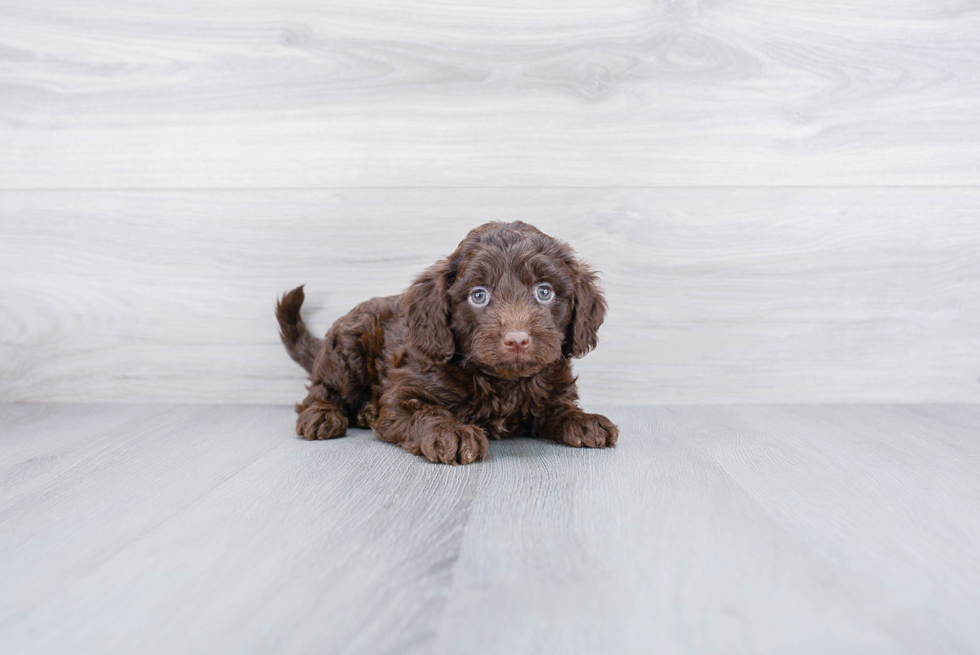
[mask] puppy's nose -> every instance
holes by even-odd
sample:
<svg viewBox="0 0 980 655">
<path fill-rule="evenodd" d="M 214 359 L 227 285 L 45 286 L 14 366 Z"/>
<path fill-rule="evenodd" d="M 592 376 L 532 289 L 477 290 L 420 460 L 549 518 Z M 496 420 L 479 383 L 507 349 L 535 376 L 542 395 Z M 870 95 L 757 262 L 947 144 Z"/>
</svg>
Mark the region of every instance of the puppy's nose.
<svg viewBox="0 0 980 655">
<path fill-rule="evenodd" d="M 510 352 L 517 353 L 527 350 L 531 341 L 530 335 L 526 332 L 522 331 L 513 331 L 505 333 L 503 340 L 504 347 Z"/>
</svg>

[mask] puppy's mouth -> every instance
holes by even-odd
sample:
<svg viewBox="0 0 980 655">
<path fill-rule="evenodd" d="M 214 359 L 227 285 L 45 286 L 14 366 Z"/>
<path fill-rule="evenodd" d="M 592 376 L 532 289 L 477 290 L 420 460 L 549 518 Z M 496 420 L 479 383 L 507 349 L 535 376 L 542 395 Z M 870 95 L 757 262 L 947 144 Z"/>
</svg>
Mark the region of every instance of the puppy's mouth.
<svg viewBox="0 0 980 655">
<path fill-rule="evenodd" d="M 476 364 L 486 373 L 499 378 L 514 379 L 532 377 L 561 358 L 560 344 L 548 334 L 541 335 L 535 334 L 530 330 L 508 333 L 479 335 L 471 349 L 470 361 Z"/>
<path fill-rule="evenodd" d="M 529 377 L 538 373 L 551 362 L 542 361 L 539 353 L 528 351 L 516 353 L 505 352 L 498 354 L 489 366 L 494 375 L 508 379 Z"/>
<path fill-rule="evenodd" d="M 514 374 L 532 370 L 540 367 L 533 355 L 525 353 L 508 353 L 500 355 L 493 367 L 505 374 Z"/>
</svg>

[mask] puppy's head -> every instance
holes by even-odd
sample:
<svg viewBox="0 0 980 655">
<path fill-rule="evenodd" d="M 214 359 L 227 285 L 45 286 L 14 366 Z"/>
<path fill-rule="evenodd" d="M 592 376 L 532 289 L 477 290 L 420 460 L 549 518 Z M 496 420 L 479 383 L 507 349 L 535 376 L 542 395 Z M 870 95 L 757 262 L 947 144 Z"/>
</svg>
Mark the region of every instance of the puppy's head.
<svg viewBox="0 0 980 655">
<path fill-rule="evenodd" d="M 407 291 L 404 298 L 409 330 L 409 345 L 431 361 L 447 362 L 457 353 L 495 376 L 513 378 L 530 376 L 563 357 L 581 357 L 597 345 L 597 330 L 605 317 L 606 303 L 598 288 L 596 274 L 578 260 L 569 246 L 524 223 L 494 223 L 474 228 L 449 258 L 441 261 L 423 273 Z"/>
</svg>

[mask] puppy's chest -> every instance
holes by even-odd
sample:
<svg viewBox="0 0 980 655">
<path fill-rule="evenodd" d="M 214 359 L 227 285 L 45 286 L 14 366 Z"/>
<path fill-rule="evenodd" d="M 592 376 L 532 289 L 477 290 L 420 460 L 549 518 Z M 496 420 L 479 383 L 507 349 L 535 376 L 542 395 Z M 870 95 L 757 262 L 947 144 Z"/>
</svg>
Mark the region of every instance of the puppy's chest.
<svg viewBox="0 0 980 655">
<path fill-rule="evenodd" d="M 496 384 L 485 383 L 477 385 L 470 406 L 472 414 L 471 420 L 485 429 L 492 438 L 499 438 L 519 433 L 528 430 L 536 409 L 542 402 L 534 393 L 522 387 L 519 383 L 507 384 Z"/>
</svg>

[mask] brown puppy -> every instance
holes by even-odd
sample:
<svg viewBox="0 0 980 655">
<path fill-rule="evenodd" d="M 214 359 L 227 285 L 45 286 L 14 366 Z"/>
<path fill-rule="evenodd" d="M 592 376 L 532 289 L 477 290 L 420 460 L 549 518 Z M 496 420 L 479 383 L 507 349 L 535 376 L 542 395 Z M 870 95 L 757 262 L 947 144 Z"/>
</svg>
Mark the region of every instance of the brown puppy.
<svg viewBox="0 0 980 655">
<path fill-rule="evenodd" d="M 577 405 L 577 389 L 568 358 L 582 356 L 595 347 L 606 306 L 592 271 L 576 259 L 570 247 L 525 223 L 493 223 L 473 229 L 450 257 L 429 268 L 401 295 L 363 302 L 334 324 L 322 341 L 310 335 L 300 317 L 304 287 L 288 292 L 276 305 L 282 340 L 291 357 L 312 374 L 306 399 L 298 405 L 297 434 L 310 440 L 344 436 L 349 422 L 373 429 L 379 437 L 435 462 L 466 464 L 486 458 L 490 439 L 518 433 L 549 438 L 573 445 L 601 448 L 615 445 L 619 429 L 602 415 L 584 413 Z"/>
</svg>

